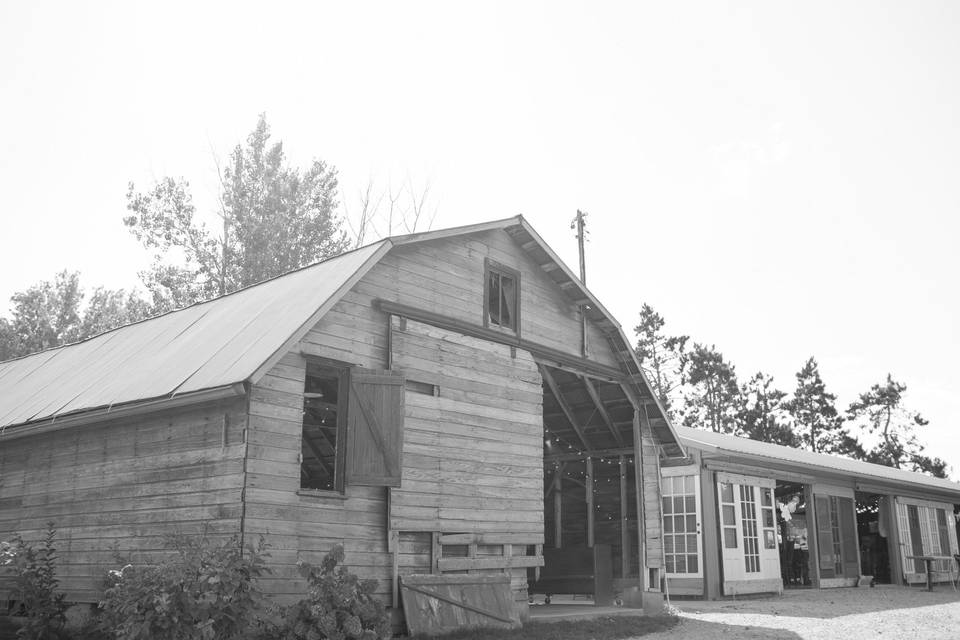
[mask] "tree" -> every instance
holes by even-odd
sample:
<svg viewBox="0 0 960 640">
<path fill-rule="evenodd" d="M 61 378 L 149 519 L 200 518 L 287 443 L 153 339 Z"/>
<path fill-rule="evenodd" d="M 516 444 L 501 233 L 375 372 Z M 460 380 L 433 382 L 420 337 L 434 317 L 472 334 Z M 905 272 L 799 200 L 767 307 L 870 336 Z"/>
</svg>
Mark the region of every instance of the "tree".
<svg viewBox="0 0 960 640">
<path fill-rule="evenodd" d="M 641 308 L 639 323 L 634 329 L 637 339 L 635 350 L 642 369 L 664 407 L 673 418 L 674 395 L 682 381 L 686 362 L 684 355 L 688 336 L 667 336 L 662 332 L 666 320 L 645 302 Z"/>
<path fill-rule="evenodd" d="M 741 387 L 742 405 L 738 421 L 743 432 L 750 439 L 793 447 L 799 446 L 799 441 L 794 432 L 791 424 L 790 415 L 785 406 L 787 394 L 773 386 L 773 377 L 759 371 L 746 383 Z"/>
<path fill-rule="evenodd" d="M 734 366 L 723 359 L 722 354 L 713 346 L 708 347 L 695 343 L 692 351 L 686 355 L 686 366 L 685 381 L 687 385 L 684 396 L 683 419 L 684 425 L 694 427 L 706 427 L 717 433 L 736 433 L 738 429 L 737 419 L 740 412 L 741 399 Z"/>
<path fill-rule="evenodd" d="M 902 402 L 907 386 L 895 381 L 889 373 L 884 384 L 875 384 L 850 405 L 847 412 L 848 418 L 879 439 L 878 443 L 863 456 L 867 461 L 893 467 L 926 472 L 938 477 L 946 477 L 947 464 L 939 458 L 927 456 L 916 434 L 917 429 L 927 425 L 928 421 L 919 414 L 904 408 Z"/>
<path fill-rule="evenodd" d="M 408 175 L 397 188 L 392 179 L 388 179 L 386 186 L 379 186 L 373 176 L 369 179 L 364 189 L 358 191 L 355 202 L 351 207 L 344 201 L 345 220 L 354 238 L 354 247 L 360 247 L 371 237 L 380 238 L 398 234 L 409 234 L 416 233 L 422 222 L 426 222 L 426 229 L 430 230 L 439 208 L 428 204 L 431 188 L 429 182 L 424 183 L 422 188 L 415 186 L 412 176 Z M 423 218 L 429 212 L 429 218 Z"/>
<path fill-rule="evenodd" d="M 96 288 L 87 304 L 82 304 L 85 294 L 80 284 L 79 273 L 65 270 L 57 274 L 53 281 L 43 281 L 11 296 L 12 308 L 11 319 L 0 318 L 0 361 L 82 340 L 129 322 L 140 320 L 150 314 L 150 306 L 135 294 L 121 290 L 112 290 L 101 287 Z"/>
<path fill-rule="evenodd" d="M 270 131 L 263 113 L 245 146 L 237 145 L 226 167 L 220 170 L 221 186 L 219 217 L 222 223 L 219 235 L 197 220 L 188 182 L 183 179 L 163 178 L 146 192 L 138 192 L 131 182 L 127 196 L 127 208 L 132 213 L 124 218 L 124 223 L 145 248 L 154 252 L 154 261 L 150 269 L 141 275 L 158 311 L 174 308 L 227 293 L 343 252 L 350 244 L 337 211 L 338 179 L 336 169 L 317 159 L 305 170 L 288 167 L 281 142 L 269 144 Z"/>
<path fill-rule="evenodd" d="M 843 422 L 835 407 L 836 396 L 826 391 L 816 360 L 811 356 L 796 375 L 797 385 L 793 398 L 785 404 L 794 421 L 795 427 L 801 446 L 814 452 L 848 455 L 858 458 L 862 457 L 862 450 L 857 442 L 843 426 Z"/>
</svg>

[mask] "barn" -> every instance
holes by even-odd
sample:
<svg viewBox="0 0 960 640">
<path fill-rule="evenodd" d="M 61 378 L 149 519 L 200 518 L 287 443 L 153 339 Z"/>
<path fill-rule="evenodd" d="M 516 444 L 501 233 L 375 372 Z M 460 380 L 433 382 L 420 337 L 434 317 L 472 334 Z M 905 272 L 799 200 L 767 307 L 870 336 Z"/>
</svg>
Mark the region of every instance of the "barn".
<svg viewBox="0 0 960 640">
<path fill-rule="evenodd" d="M 68 345 L 0 364 L 0 540 L 16 532 L 37 540 L 49 521 L 57 527 L 61 584 L 71 602 L 96 602 L 101 577 L 118 551 L 143 562 L 160 556 L 169 533 L 196 533 L 254 541 L 262 534 L 270 546 L 272 574 L 263 586 L 280 600 L 300 597 L 305 589 L 295 569 L 298 560 L 316 561 L 337 542 L 345 546 L 345 564 L 362 576 L 377 579 L 384 602 L 396 608 L 405 575 L 508 575 L 518 615 L 526 616 L 529 592 L 567 589 L 583 558 L 620 590 L 659 591 L 663 575 L 659 474 L 661 461 L 684 457 L 685 451 L 641 371 L 620 325 L 521 216 L 471 226 L 390 238 L 239 291 Z"/>
</svg>

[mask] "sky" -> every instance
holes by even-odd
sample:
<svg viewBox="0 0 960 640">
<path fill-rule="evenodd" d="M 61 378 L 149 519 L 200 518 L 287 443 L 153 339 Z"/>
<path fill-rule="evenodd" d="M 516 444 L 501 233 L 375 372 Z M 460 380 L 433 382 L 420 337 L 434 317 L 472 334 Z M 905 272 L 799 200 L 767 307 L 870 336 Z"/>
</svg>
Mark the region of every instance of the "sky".
<svg viewBox="0 0 960 640">
<path fill-rule="evenodd" d="M 922 437 L 932 453 L 948 460 L 959 480 L 960 251 L 960 2 L 913 2 L 556 2 L 146 3 L 0 2 L 0 118 L 7 123 L 0 149 L 0 313 L 7 313 L 9 296 L 64 269 L 80 270 L 83 286 L 134 287 L 149 257 L 122 225 L 129 182 L 144 190 L 165 175 L 189 179 L 199 211 L 211 213 L 218 189 L 216 164 L 251 131 L 262 112 L 294 165 L 322 159 L 339 169 L 343 201 L 352 211 L 367 183 L 427 185 L 434 229 L 522 214 L 571 267 L 577 264 L 576 241 L 569 225 L 578 208 L 588 212 L 587 284 L 631 335 L 643 302 L 651 304 L 667 321 L 666 330 L 718 348 L 744 379 L 762 369 L 789 391 L 804 360 L 814 355 L 841 409 L 889 373 L 908 386 L 906 404 L 931 420 Z"/>
</svg>

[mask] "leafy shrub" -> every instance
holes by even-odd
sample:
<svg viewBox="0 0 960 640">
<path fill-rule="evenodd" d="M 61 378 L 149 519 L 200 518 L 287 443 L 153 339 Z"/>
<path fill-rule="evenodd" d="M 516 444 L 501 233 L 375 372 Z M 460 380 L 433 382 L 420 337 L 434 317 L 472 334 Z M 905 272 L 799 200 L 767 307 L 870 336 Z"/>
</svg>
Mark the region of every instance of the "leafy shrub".
<svg viewBox="0 0 960 640">
<path fill-rule="evenodd" d="M 44 540 L 39 547 L 23 540 L 19 533 L 9 541 L 0 542 L 0 565 L 12 569 L 14 576 L 14 599 L 21 603 L 25 620 L 17 633 L 18 637 L 27 640 L 45 640 L 63 637 L 66 606 L 63 593 L 56 593 L 59 585 L 55 572 L 56 554 L 55 544 L 56 530 L 53 523 L 49 522 Z"/>
<path fill-rule="evenodd" d="M 259 623 L 258 613 L 264 609 L 265 599 L 254 581 L 269 571 L 265 564 L 265 545 L 262 537 L 256 548 L 250 546 L 245 555 L 237 537 L 218 546 L 210 543 L 206 536 L 179 536 L 171 537 L 167 544 L 176 550 L 172 557 L 156 565 L 136 566 L 128 564 L 121 569 L 109 572 L 105 598 L 101 605 L 101 628 L 121 640 L 226 640 L 251 636 Z"/>
<path fill-rule="evenodd" d="M 391 632 L 389 617 L 382 603 L 373 597 L 376 580 L 361 580 L 343 566 L 337 567 L 344 559 L 343 545 L 338 545 L 324 557 L 319 567 L 303 562 L 297 563 L 301 574 L 307 578 L 309 589 L 307 598 L 282 610 L 282 620 L 274 635 L 281 640 L 375 640 L 389 637 Z"/>
</svg>

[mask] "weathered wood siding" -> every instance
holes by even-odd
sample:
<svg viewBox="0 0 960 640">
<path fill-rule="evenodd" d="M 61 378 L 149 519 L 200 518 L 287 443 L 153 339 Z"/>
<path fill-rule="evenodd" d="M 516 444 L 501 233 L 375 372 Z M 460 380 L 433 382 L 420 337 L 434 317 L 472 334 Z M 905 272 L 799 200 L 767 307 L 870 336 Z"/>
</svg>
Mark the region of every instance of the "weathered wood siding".
<svg viewBox="0 0 960 640">
<path fill-rule="evenodd" d="M 538 265 L 503 231 L 491 231 L 451 239 L 396 247 L 364 279 L 355 290 L 360 292 L 447 316 L 476 325 L 483 325 L 483 297 L 484 259 L 488 258 L 518 271 L 521 275 L 520 332 L 525 339 L 575 355 L 580 355 L 581 327 L 578 308 Z M 589 356 L 592 360 L 616 367 L 619 362 L 602 333 L 592 324 L 587 327 Z"/>
<path fill-rule="evenodd" d="M 372 305 L 378 297 L 482 326 L 484 258 L 489 258 L 521 272 L 521 334 L 526 338 L 578 356 L 580 352 L 579 310 L 504 231 L 496 231 L 395 248 L 341 299 L 305 336 L 280 363 L 252 388 L 250 407 L 250 449 L 247 472 L 245 532 L 249 541 L 262 533 L 270 544 L 275 573 L 267 587 L 276 594 L 297 595 L 303 587 L 295 568 L 296 559 L 316 561 L 337 542 L 345 545 L 346 563 L 361 576 L 378 579 L 383 596 L 389 594 L 392 558 L 387 549 L 387 530 L 411 531 L 401 536 L 399 564 L 402 572 L 429 570 L 430 540 L 415 531 L 517 531 L 542 536 L 542 386 L 531 356 L 502 345 L 471 339 L 410 322 L 393 336 L 393 366 L 413 379 L 440 387 L 439 397 L 407 391 L 406 402 L 402 488 L 394 491 L 392 523 L 388 521 L 387 489 L 347 486 L 343 497 L 321 497 L 298 492 L 304 353 L 366 368 L 385 368 L 389 361 L 387 316 Z M 601 334 L 592 326 L 588 330 L 592 358 L 614 367 L 617 361 Z"/>
<path fill-rule="evenodd" d="M 644 526 L 646 546 L 646 567 L 662 569 L 663 550 L 662 529 L 662 516 L 659 486 L 659 448 L 656 443 L 648 423 L 641 422 L 642 444 L 641 454 L 642 462 L 642 478 Z M 660 585 L 654 584 L 649 586 L 655 589 L 659 589 Z M 664 575 L 658 571 L 658 579 L 663 579 Z"/>
<path fill-rule="evenodd" d="M 407 532 L 490 533 L 525 534 L 530 545 L 543 543 L 543 447 L 542 380 L 531 354 L 420 323 L 395 320 L 392 341 L 395 367 L 403 371 L 409 380 L 432 385 L 434 395 L 408 390 L 406 397 L 407 410 L 404 433 L 404 467 L 401 487 L 391 491 L 390 529 Z M 525 611 L 527 596 L 526 568 L 510 570 L 515 598 Z M 498 544 L 489 549 L 478 549 L 479 554 L 502 555 L 503 551 Z M 429 563 L 413 569 L 420 572 L 430 572 Z"/>
<path fill-rule="evenodd" d="M 96 602 L 100 596 L 99 586 L 106 571 L 116 567 L 115 552 L 137 563 L 157 558 L 165 551 L 165 538 L 171 534 L 207 532 L 211 537 L 226 538 L 239 533 L 240 525 L 245 416 L 244 400 L 240 400 L 64 429 L 40 435 L 0 442 L 0 539 L 7 539 L 16 531 L 32 542 L 42 539 L 49 521 L 57 528 L 58 576 L 69 601 Z M 0 578 L 0 598 L 5 587 Z"/>
<path fill-rule="evenodd" d="M 297 571 L 297 560 L 318 563 L 335 544 L 344 544 L 345 564 L 362 577 L 377 579 L 382 595 L 388 593 L 391 574 L 391 559 L 386 552 L 386 489 L 381 487 L 347 486 L 343 495 L 300 490 L 300 462 L 305 360 L 298 352 L 286 356 L 251 389 L 249 440 L 244 528 L 247 540 L 253 542 L 262 534 L 270 546 L 272 574 L 262 581 L 265 590 L 284 599 L 297 599 L 306 593 L 306 584 Z M 366 333 L 357 332 L 348 341 L 352 352 L 348 363 L 367 365 L 380 364 L 371 358 Z M 312 350 L 342 360 L 345 343 L 341 341 L 326 349 L 318 345 Z M 339 325 L 321 323 L 326 330 Z"/>
<path fill-rule="evenodd" d="M 392 492 L 390 528 L 401 531 L 476 532 L 529 532 L 542 539 L 543 431 L 541 378 L 531 355 L 504 345 L 494 344 L 415 322 L 407 322 L 393 331 L 394 364 L 410 379 L 435 385 L 437 395 L 407 391 L 407 411 L 404 433 L 404 465 L 402 486 Z"/>
</svg>

